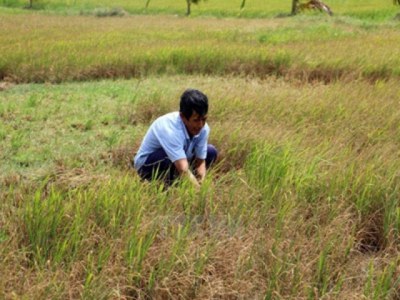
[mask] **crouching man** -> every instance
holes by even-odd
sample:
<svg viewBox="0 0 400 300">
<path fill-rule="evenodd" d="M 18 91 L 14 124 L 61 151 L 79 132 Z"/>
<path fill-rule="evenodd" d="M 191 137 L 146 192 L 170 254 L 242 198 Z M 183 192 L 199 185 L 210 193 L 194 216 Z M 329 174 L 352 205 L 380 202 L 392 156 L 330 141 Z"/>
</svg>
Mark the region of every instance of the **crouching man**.
<svg viewBox="0 0 400 300">
<path fill-rule="evenodd" d="M 194 89 L 188 89 L 181 95 L 179 112 L 172 112 L 160 117 L 153 122 L 147 132 L 137 153 L 134 158 L 134 167 L 142 179 L 151 180 L 153 179 L 164 178 L 168 186 L 178 177 L 188 177 L 195 187 L 199 187 L 206 175 L 206 171 L 209 167 L 217 158 L 217 151 L 215 147 L 207 143 L 210 131 L 208 124 L 206 124 L 208 108 L 208 99 L 206 95 L 199 91 Z"/>
</svg>

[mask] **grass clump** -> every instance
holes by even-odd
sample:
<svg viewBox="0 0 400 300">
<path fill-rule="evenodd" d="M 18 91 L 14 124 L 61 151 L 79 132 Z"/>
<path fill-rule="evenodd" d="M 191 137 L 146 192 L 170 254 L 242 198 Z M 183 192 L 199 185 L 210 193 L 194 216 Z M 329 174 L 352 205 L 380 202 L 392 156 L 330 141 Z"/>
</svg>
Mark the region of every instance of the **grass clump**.
<svg viewBox="0 0 400 300">
<path fill-rule="evenodd" d="M 121 8 L 98 8 L 96 9 L 95 9 L 93 14 L 97 17 L 120 17 L 124 16 L 128 14 L 126 11 Z"/>
</svg>

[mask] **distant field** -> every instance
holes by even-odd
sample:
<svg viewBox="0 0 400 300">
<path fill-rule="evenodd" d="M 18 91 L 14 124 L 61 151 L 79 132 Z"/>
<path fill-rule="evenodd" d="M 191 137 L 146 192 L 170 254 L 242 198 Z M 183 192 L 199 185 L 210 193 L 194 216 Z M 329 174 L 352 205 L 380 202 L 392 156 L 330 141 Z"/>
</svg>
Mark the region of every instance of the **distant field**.
<svg viewBox="0 0 400 300">
<path fill-rule="evenodd" d="M 183 15 L 186 13 L 186 1 L 182 0 L 150 0 L 147 10 L 144 9 L 148 0 L 137 0 L 133 1 L 123 0 L 108 1 L 88 0 L 83 1 L 79 0 L 49 0 L 45 1 L 41 0 L 36 2 L 36 7 L 44 9 L 67 13 L 72 13 L 87 12 L 96 8 L 110 8 L 119 7 L 125 9 L 128 13 L 139 14 L 145 13 L 152 14 L 157 14 L 161 13 Z M 364 1 L 350 0 L 329 0 L 324 2 L 330 6 L 334 13 L 353 17 L 379 21 L 389 20 L 398 12 L 390 0 L 368 0 Z M 291 0 L 275 0 L 269 1 L 257 0 L 246 1 L 245 9 L 242 13 L 242 17 L 249 18 L 270 17 L 291 12 Z M 209 0 L 196 5 L 192 5 L 192 12 L 193 16 L 237 17 L 239 13 L 242 0 L 230 1 L 232 0 Z M 21 7 L 25 6 L 30 2 L 27 0 L 3 0 L 1 5 L 11 7 Z"/>
<path fill-rule="evenodd" d="M 95 8 L 110 6 L 109 2 L 42 2 L 41 10 L 21 10 L 22 2 L 4 1 L 0 11 L 0 203 L 0 299 L 347 299 L 400 299 L 400 23 L 392 20 L 397 8 L 389 1 L 363 1 L 361 7 L 354 1 L 328 1 L 336 13 L 333 17 L 314 13 L 287 18 L 274 18 L 278 14 L 290 11 L 290 3 L 279 1 L 250 1 L 242 18 L 237 18 L 238 10 L 227 1 L 208 1 L 193 9 L 193 17 L 184 17 L 184 1 L 151 1 L 148 12 L 141 11 L 146 1 L 113 2 L 113 6 L 120 6 L 133 15 L 98 18 Z M 209 124 L 211 128 L 210 142 L 219 150 L 218 164 L 211 171 L 197 194 L 185 180 L 166 190 L 160 182 L 143 183 L 131 167 L 132 158 L 151 122 L 164 113 L 177 110 L 179 96 L 188 87 L 201 89 L 210 99 Z"/>
<path fill-rule="evenodd" d="M 96 18 L 92 16 L 63 16 L 36 14 L 10 15 L 4 9 L 0 23 L 3 29 L 0 33 L 1 48 L 0 53 L 0 79 L 16 82 L 57 82 L 121 77 L 125 78 L 145 76 L 149 74 L 180 74 L 247 75 L 261 77 L 276 75 L 283 77 L 329 82 L 337 80 L 352 80 L 362 78 L 372 81 L 400 76 L 400 49 L 397 44 L 400 39 L 399 22 L 373 23 L 345 17 L 313 16 L 297 16 L 293 18 L 267 19 L 262 20 L 190 18 L 167 16 L 133 16 L 110 18 Z"/>
</svg>

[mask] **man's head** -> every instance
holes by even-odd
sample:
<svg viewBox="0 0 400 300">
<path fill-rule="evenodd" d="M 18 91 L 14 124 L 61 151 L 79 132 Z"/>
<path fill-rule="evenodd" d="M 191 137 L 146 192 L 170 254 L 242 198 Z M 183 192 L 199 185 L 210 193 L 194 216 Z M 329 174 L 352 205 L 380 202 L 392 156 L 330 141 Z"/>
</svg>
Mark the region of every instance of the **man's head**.
<svg viewBox="0 0 400 300">
<path fill-rule="evenodd" d="M 185 125 L 189 135 L 198 135 L 205 124 L 207 117 L 206 117 L 208 110 L 208 100 L 207 96 L 198 90 L 192 89 L 188 89 L 181 95 L 180 106 L 180 115 Z"/>
</svg>

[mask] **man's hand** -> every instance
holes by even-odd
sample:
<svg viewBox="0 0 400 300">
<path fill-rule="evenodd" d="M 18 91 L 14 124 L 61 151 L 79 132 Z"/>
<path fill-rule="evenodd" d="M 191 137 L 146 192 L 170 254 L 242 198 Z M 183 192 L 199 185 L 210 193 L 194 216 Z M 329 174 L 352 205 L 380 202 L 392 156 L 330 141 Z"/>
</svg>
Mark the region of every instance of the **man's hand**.
<svg viewBox="0 0 400 300">
<path fill-rule="evenodd" d="M 196 172 L 196 176 L 198 179 L 200 183 L 204 180 L 206 173 L 206 164 L 204 159 L 200 159 L 196 158 L 194 162 L 195 172 Z"/>
<path fill-rule="evenodd" d="M 192 182 L 195 188 L 198 189 L 200 188 L 200 185 L 197 179 L 196 178 L 189 169 L 189 164 L 187 160 L 188 159 L 181 159 L 179 160 L 174 162 L 174 164 L 179 174 L 182 178 L 187 177 L 189 178 L 190 182 Z"/>
</svg>

